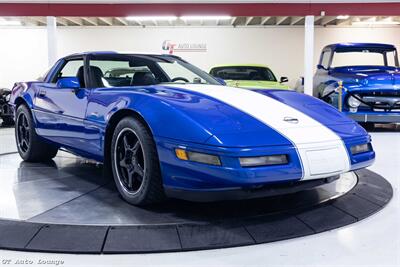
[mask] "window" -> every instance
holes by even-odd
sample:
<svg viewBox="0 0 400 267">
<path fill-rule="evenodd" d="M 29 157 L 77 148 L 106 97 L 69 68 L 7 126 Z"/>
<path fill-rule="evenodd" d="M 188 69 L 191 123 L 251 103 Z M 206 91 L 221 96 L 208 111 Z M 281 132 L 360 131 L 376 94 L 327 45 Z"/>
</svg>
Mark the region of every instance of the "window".
<svg viewBox="0 0 400 267">
<path fill-rule="evenodd" d="M 276 78 L 272 72 L 269 68 L 260 67 L 233 66 L 235 67 L 220 67 L 214 68 L 211 72 L 212 76 L 227 80 L 244 80 L 265 81 L 272 81 L 277 82 Z"/>
<path fill-rule="evenodd" d="M 169 79 L 171 82 L 192 83 L 206 83 L 206 81 L 201 77 L 200 77 L 199 73 L 196 73 L 189 69 L 184 67 L 184 66 L 176 61 L 172 62 L 158 62 L 158 66 L 160 66 L 163 71 L 167 74 Z"/>
<path fill-rule="evenodd" d="M 321 65 L 326 69 L 330 68 L 329 67 L 330 60 L 331 56 L 331 52 L 330 50 L 328 51 L 324 51 L 321 56 L 321 60 L 320 65 Z"/>
<path fill-rule="evenodd" d="M 338 52 L 334 55 L 332 63 L 332 67 L 349 66 L 385 66 L 384 54 L 380 52 L 371 52 L 368 50 L 364 50 L 359 52 Z M 394 58 L 391 63 L 389 57 L 390 53 L 388 53 L 388 62 L 391 67 L 396 65 L 392 65 Z"/>
<path fill-rule="evenodd" d="M 57 76 L 58 80 L 59 78 L 70 77 L 77 77 L 79 68 L 83 66 L 84 66 L 84 64 L 83 59 L 80 59 L 76 60 L 71 60 L 66 63 L 58 74 Z"/>
<path fill-rule="evenodd" d="M 133 69 L 131 69 L 129 65 L 129 61 L 123 61 L 103 60 L 91 60 L 90 62 L 90 66 L 94 66 L 100 68 L 103 73 L 105 77 L 132 77 L 134 72 Z"/>
<path fill-rule="evenodd" d="M 89 67 L 90 87 L 94 88 L 107 87 L 145 86 L 166 83 L 196 83 L 219 84 L 215 79 L 208 74 L 192 65 L 174 57 L 168 56 L 127 55 L 119 54 L 114 55 L 98 55 L 92 56 L 89 62 Z"/>
<path fill-rule="evenodd" d="M 386 52 L 386 54 L 387 62 L 388 66 L 397 66 L 397 62 L 396 61 L 397 55 L 395 51 L 388 51 L 390 52 Z"/>
</svg>

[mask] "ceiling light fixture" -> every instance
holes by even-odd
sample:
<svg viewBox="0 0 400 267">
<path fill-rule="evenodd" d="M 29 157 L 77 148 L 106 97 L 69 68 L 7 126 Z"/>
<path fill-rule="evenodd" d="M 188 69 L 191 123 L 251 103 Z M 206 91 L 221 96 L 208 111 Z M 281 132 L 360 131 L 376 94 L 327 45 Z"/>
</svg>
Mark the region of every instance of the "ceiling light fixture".
<svg viewBox="0 0 400 267">
<path fill-rule="evenodd" d="M 0 26 L 18 26 L 22 25 L 21 22 L 22 21 L 8 20 L 0 20 Z"/>
<path fill-rule="evenodd" d="M 127 19 L 125 20 L 132 21 L 169 21 L 176 20 L 179 18 L 175 16 L 130 16 L 125 18 Z"/>
<path fill-rule="evenodd" d="M 400 25 L 400 21 L 393 21 L 392 18 L 383 19 L 379 20 L 376 20 L 376 17 L 370 19 L 362 21 L 356 21 L 352 22 L 352 25 Z"/>
<path fill-rule="evenodd" d="M 229 20 L 233 18 L 230 16 L 200 16 L 196 15 L 198 16 L 183 16 L 179 18 L 186 21 L 191 21 L 196 20 L 200 21 L 211 20 Z"/>
<path fill-rule="evenodd" d="M 338 15 L 336 18 L 336 19 L 341 20 L 345 20 L 349 18 L 351 16 L 347 15 Z"/>
</svg>

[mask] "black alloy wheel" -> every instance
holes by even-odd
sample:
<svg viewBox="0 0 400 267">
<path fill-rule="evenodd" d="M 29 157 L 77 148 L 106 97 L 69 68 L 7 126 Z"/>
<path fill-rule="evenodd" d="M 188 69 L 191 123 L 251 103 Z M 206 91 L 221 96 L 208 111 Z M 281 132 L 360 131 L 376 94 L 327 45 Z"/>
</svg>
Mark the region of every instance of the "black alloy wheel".
<svg viewBox="0 0 400 267">
<path fill-rule="evenodd" d="M 145 162 L 143 149 L 140 141 L 132 129 L 128 128 L 124 128 L 119 134 L 117 138 L 117 144 L 115 154 L 116 158 L 115 162 L 118 175 L 120 177 L 119 181 L 120 181 L 124 189 L 130 194 L 136 194 L 141 187 L 143 183 L 143 178 L 145 175 Z"/>
<path fill-rule="evenodd" d="M 24 153 L 25 153 L 29 150 L 30 144 L 30 134 L 28 120 L 25 114 L 24 113 L 20 113 L 17 119 L 16 129 L 17 135 L 17 143 L 20 150 Z"/>
<path fill-rule="evenodd" d="M 117 124 L 114 130 L 111 142 L 111 164 L 114 180 L 117 188 L 120 194 L 125 200 L 131 204 L 143 206 L 162 201 L 165 197 L 159 159 L 154 139 L 149 129 L 145 126 L 143 122 L 133 117 L 125 117 Z"/>
<path fill-rule="evenodd" d="M 48 161 L 55 157 L 58 151 L 58 146 L 46 140 L 40 136 L 36 133 L 35 124 L 33 120 L 32 115 L 28 107 L 22 104 L 17 109 L 16 114 L 15 135 L 17 146 L 18 151 L 22 159 L 29 162 L 39 162 Z"/>
</svg>

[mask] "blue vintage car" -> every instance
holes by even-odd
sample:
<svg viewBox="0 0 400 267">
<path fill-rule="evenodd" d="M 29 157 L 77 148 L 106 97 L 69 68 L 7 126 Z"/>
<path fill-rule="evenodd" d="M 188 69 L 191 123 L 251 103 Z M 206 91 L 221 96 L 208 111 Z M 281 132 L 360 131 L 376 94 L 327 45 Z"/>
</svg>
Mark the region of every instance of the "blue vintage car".
<svg viewBox="0 0 400 267">
<path fill-rule="evenodd" d="M 387 44 L 365 43 L 340 43 L 326 46 L 322 51 L 316 73 L 314 79 L 314 89 L 313 94 L 336 107 L 347 115 L 368 128 L 372 128 L 374 123 L 396 123 L 400 122 L 400 72 L 397 51 L 394 45 Z"/>
<path fill-rule="evenodd" d="M 179 58 L 171 55 L 152 55 L 122 54 L 111 52 L 93 52 L 73 55 L 60 59 L 41 81 L 16 83 L 12 91 L 11 103 L 16 112 L 16 140 L 20 156 L 27 161 L 44 161 L 52 159 L 60 148 L 103 163 L 113 176 L 117 187 L 124 199 L 133 204 L 142 205 L 160 201 L 166 196 L 199 201 L 251 198 L 280 193 L 293 192 L 333 181 L 342 173 L 369 166 L 375 158 L 370 137 L 364 129 L 331 106 L 313 97 L 286 90 L 249 90 L 222 86 L 210 75 Z"/>
</svg>

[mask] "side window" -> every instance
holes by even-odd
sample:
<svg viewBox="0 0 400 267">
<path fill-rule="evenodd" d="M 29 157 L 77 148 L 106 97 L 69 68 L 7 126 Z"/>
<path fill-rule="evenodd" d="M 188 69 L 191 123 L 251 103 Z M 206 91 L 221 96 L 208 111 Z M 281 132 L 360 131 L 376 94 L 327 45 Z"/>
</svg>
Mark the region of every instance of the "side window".
<svg viewBox="0 0 400 267">
<path fill-rule="evenodd" d="M 113 87 L 130 86 L 132 78 L 136 72 L 135 68 L 130 67 L 129 60 L 102 60 L 90 60 L 90 71 L 91 79 L 93 86 L 98 88 L 105 87 Z"/>
<path fill-rule="evenodd" d="M 331 56 L 331 51 L 324 51 L 321 56 L 321 58 L 320 65 L 321 65 L 325 68 L 327 69 L 329 67 L 329 63 Z"/>
<path fill-rule="evenodd" d="M 54 76 L 53 82 L 57 82 L 60 78 L 73 77 L 77 77 L 81 85 L 81 87 L 85 87 L 84 80 L 84 73 L 83 69 L 84 63 L 83 59 L 73 59 L 75 60 L 70 60 L 65 63 L 63 67 L 59 70 L 55 77 Z"/>
<path fill-rule="evenodd" d="M 385 53 L 387 60 L 387 66 L 390 66 L 395 67 L 396 65 L 396 56 L 397 56 L 395 51 L 390 51 Z"/>
<path fill-rule="evenodd" d="M 84 63 L 83 60 L 69 60 L 64 66 L 59 73 L 58 78 L 71 77 L 77 77 L 79 68 L 82 67 L 83 67 Z"/>
<path fill-rule="evenodd" d="M 120 58 L 122 59 L 108 60 L 96 59 L 90 60 L 89 67 L 90 72 L 91 86 L 95 88 L 110 87 L 138 86 L 151 85 L 156 84 L 157 82 L 153 73 L 150 69 L 147 63 L 138 61 L 133 65 L 130 58 Z"/>
</svg>

